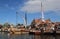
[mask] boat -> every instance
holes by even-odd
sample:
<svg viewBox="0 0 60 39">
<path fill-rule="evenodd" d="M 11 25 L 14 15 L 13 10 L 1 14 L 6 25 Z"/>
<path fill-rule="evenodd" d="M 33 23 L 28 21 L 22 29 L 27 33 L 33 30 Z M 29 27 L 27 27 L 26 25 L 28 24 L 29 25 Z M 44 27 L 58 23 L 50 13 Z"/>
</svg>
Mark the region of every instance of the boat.
<svg viewBox="0 0 60 39">
<path fill-rule="evenodd" d="M 29 32 L 29 30 L 23 29 L 21 29 L 13 28 L 10 33 L 15 34 L 28 34 Z"/>
<path fill-rule="evenodd" d="M 21 34 L 28 34 L 29 32 L 29 30 L 25 29 L 21 29 Z"/>
<path fill-rule="evenodd" d="M 41 33 L 41 31 L 39 30 L 31 30 L 30 29 L 29 34 L 40 35 Z"/>
<path fill-rule="evenodd" d="M 51 30 L 46 30 L 42 33 L 45 35 L 53 35 L 54 32 Z"/>
</svg>

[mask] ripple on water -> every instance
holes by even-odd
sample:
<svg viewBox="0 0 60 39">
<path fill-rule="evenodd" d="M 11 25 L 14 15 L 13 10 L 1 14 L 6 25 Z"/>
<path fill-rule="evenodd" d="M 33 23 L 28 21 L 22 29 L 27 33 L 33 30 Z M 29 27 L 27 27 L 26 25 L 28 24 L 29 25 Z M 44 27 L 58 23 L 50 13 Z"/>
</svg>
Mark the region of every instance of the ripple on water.
<svg viewBox="0 0 60 39">
<path fill-rule="evenodd" d="M 44 36 L 36 35 L 27 35 L 29 34 L 21 35 L 13 35 L 12 33 L 12 35 L 5 33 L 0 33 L 0 39 L 56 39 L 54 38 L 59 39 L 60 39 L 60 35 L 56 35 L 56 37 L 53 37 L 53 35 L 42 35 Z"/>
</svg>

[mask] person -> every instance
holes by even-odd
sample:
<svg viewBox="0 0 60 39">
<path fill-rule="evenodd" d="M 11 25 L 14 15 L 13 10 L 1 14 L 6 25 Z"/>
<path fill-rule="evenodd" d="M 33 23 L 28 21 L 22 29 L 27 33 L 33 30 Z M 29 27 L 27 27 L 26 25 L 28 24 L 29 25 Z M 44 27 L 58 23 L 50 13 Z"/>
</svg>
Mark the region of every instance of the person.
<svg viewBox="0 0 60 39">
<path fill-rule="evenodd" d="M 53 35 L 55 39 L 56 37 L 56 30 L 57 28 L 55 24 L 54 28 L 54 32 L 53 30 L 54 34 Z"/>
<path fill-rule="evenodd" d="M 41 30 L 41 35 L 43 35 L 44 30 L 42 29 L 44 28 L 39 29 Z"/>
</svg>

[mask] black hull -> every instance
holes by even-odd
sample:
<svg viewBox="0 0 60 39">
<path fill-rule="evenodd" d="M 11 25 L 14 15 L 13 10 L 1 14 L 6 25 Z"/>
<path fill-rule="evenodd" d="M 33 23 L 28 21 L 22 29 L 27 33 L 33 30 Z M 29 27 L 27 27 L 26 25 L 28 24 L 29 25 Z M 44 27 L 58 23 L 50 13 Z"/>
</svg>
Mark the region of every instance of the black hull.
<svg viewBox="0 0 60 39">
<path fill-rule="evenodd" d="M 43 33 L 43 35 L 54 35 L 54 33 L 46 32 L 47 33 Z"/>
<path fill-rule="evenodd" d="M 34 35 L 36 33 L 32 32 L 29 32 L 30 35 Z"/>
<path fill-rule="evenodd" d="M 29 32 L 29 34 L 34 35 L 40 35 L 42 33 L 40 32 Z"/>
</svg>

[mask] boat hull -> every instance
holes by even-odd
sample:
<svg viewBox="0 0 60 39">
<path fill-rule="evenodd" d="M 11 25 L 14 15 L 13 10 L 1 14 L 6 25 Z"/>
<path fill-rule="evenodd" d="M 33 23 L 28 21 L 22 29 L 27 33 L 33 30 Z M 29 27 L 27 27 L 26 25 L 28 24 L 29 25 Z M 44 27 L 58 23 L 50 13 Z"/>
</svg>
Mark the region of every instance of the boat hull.
<svg viewBox="0 0 60 39">
<path fill-rule="evenodd" d="M 39 31 L 30 31 L 29 34 L 40 35 L 42 33 Z"/>
</svg>

